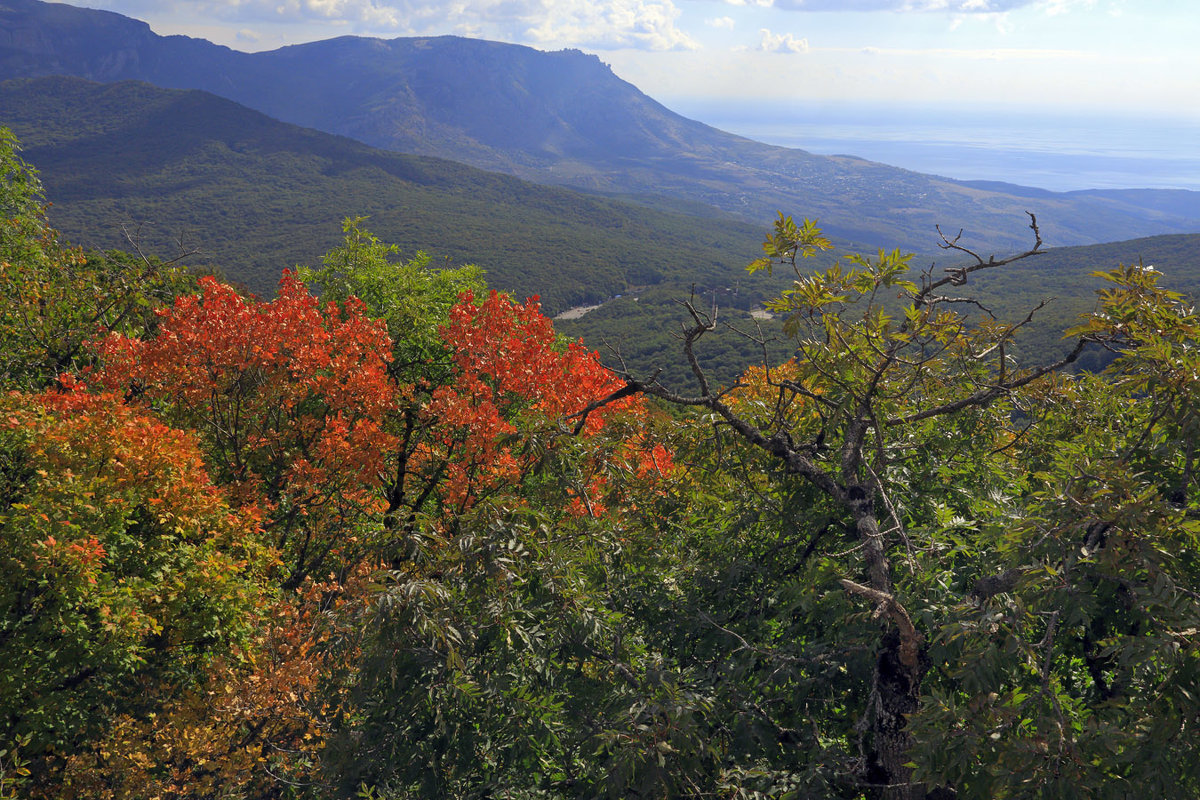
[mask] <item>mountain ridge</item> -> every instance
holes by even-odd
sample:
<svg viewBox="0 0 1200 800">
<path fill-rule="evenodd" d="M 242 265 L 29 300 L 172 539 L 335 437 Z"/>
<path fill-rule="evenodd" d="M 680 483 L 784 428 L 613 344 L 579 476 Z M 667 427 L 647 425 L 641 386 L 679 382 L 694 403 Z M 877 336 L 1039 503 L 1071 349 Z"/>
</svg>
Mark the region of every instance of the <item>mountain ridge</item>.
<svg viewBox="0 0 1200 800">
<path fill-rule="evenodd" d="M 719 304 L 721 319 L 752 331 L 761 322 L 746 315 L 763 297 L 777 294 L 780 284 L 763 273 L 749 277 L 742 268 L 758 253 L 765 228 L 723 218 L 714 209 L 670 201 L 682 211 L 707 211 L 707 216 L 668 212 L 477 170 L 451 161 L 380 151 L 353 140 L 293 126 L 198 90 L 166 90 L 144 83 L 97 84 L 74 78 L 55 77 L 0 82 L 0 107 L 16 111 L 14 129 L 25 142 L 24 156 L 41 170 L 51 206 L 51 220 L 71 240 L 86 246 L 128 248 L 126 229 L 146 253 L 173 256 L 176 236 L 203 251 L 185 263 L 216 268 L 260 294 L 271 295 L 282 267 L 314 263 L 338 242 L 342 217 L 368 215 L 367 228 L 409 256 L 422 249 L 451 264 L 476 263 L 487 270 L 490 285 L 521 297 L 539 293 L 551 315 L 570 306 L 613 300 L 582 319 L 555 324 L 567 335 L 582 335 L 592 347 L 612 343 L 626 365 L 645 375 L 664 367 L 664 379 L 681 386 L 689 382 L 686 366 L 675 364 L 681 297 L 695 296 Z M 1200 289 L 1200 234 L 1174 234 L 1101 245 L 1056 249 L 971 284 L 971 291 L 1004 318 L 1018 318 L 1050 296 L 1062 298 L 1027 325 L 1028 352 L 1058 353 L 1060 332 L 1094 303 L 1092 272 L 1144 258 L 1163 269 L 1165 285 L 1195 295 Z M 705 348 L 706 361 L 723 380 L 732 381 L 759 353 L 746 351 L 752 340 L 732 335 L 714 335 Z M 824 268 L 837 256 L 860 249 L 840 240 L 834 253 L 811 267 Z"/>
<path fill-rule="evenodd" d="M 426 37 L 390 40 L 342 37 L 257 53 L 244 53 L 189 37 L 159 37 L 143 23 L 106 12 L 91 29 L 92 11 L 61 6 L 52 14 L 40 0 L 0 0 L 0 25 L 11 32 L 0 43 L 0 78 L 64 73 L 100 80 L 137 79 L 172 88 L 198 88 L 229 98 L 281 120 L 353 138 L 386 149 L 442 157 L 544 183 L 628 195 L 667 196 L 705 203 L 763 225 L 779 211 L 818 218 L 828 232 L 849 240 L 928 252 L 935 248 L 934 228 L 962 229 L 985 249 L 1010 250 L 1025 246 L 1025 210 L 1037 211 L 1048 243 L 1070 245 L 1200 230 L 1200 195 L 1123 195 L 1014 192 L 936 177 L 847 156 L 828 157 L 754 142 L 677 115 L 618 77 L 595 56 L 572 50 L 546 53 L 522 46 L 455 37 Z"/>
</svg>

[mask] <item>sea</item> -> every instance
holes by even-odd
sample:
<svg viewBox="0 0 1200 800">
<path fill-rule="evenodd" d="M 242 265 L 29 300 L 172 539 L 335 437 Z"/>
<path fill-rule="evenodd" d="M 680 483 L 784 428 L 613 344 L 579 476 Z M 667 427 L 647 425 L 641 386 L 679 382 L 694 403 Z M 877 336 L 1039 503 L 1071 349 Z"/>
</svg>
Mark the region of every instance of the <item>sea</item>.
<svg viewBox="0 0 1200 800">
<path fill-rule="evenodd" d="M 1147 188 L 1200 190 L 1200 117 L 1171 117 L 1162 115 L 1064 114 L 1042 111 L 926 109 L 842 106 L 758 106 L 683 102 L 672 109 L 723 130 L 770 144 L 802 149 L 819 154 L 845 154 L 954 179 L 998 181 L 1056 191 Z"/>
</svg>

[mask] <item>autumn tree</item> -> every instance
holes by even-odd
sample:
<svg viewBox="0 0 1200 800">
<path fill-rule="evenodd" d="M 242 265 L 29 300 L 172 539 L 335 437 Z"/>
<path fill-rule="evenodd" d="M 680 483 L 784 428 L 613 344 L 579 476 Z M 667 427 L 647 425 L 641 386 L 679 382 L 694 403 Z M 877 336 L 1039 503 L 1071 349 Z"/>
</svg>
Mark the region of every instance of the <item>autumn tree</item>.
<svg viewBox="0 0 1200 800">
<path fill-rule="evenodd" d="M 607 769 L 587 754 L 606 741 L 599 733 L 634 729 L 642 720 L 629 718 L 629 709 L 657 692 L 644 675 L 645 642 L 624 627 L 604 588 L 633 526 L 627 515 L 652 512 L 674 470 L 670 452 L 651 437 L 649 409 L 635 396 L 605 403 L 623 384 L 580 345 L 560 341 L 534 299 L 521 304 L 499 293 L 476 291 L 477 275 L 469 270 L 429 270 L 424 258 L 403 262 L 352 221 L 343 247 L 327 258 L 323 270 L 304 273 L 320 285 L 323 297 L 342 300 L 359 291 L 394 336 L 392 377 L 398 399 L 388 424 L 396 443 L 382 488 L 389 502 L 383 523 L 396 545 L 377 599 L 356 609 L 362 660 L 329 762 L 345 792 L 365 783 L 378 797 L 471 796 L 488 791 L 551 791 L 568 794 L 631 779 L 630 773 Z M 614 737 L 612 751 L 624 758 L 634 749 Z"/>
<path fill-rule="evenodd" d="M 204 685 L 207 670 L 219 659 L 231 658 L 252 639 L 265 578 L 273 559 L 253 512 L 233 510 L 209 480 L 194 438 L 126 405 L 113 395 L 92 395 L 77 388 L 36 395 L 11 394 L 0 398 L 0 540 L 0 576 L 0 739 L 22 743 L 21 751 L 32 761 L 34 785 L 45 788 L 66 762 L 100 737 L 112 718 L 121 715 L 152 716 L 174 697 Z"/>
<path fill-rule="evenodd" d="M 386 323 L 393 342 L 389 370 L 396 402 L 387 412 L 386 430 L 394 437 L 382 488 L 387 504 L 383 522 L 398 543 L 420 518 L 444 531 L 452 530 L 459 515 L 496 492 L 519 490 L 534 469 L 544 474 L 555 450 L 568 446 L 567 432 L 589 436 L 629 410 L 641 419 L 646 411 L 636 399 L 601 404 L 585 414 L 589 404 L 621 389 L 622 383 L 580 344 L 560 341 L 535 298 L 520 304 L 500 293 L 485 291 L 477 268 L 435 269 L 422 253 L 407 261 L 392 261 L 397 250 L 364 231 L 361 220 L 346 220 L 344 243 L 324 258 L 322 268 L 299 272 L 321 290 L 322 298 L 340 303 L 363 302 L 370 314 Z M 566 488 L 582 513 L 600 513 L 607 478 L 600 474 L 600 464 L 618 464 L 645 475 L 646 463 L 668 464 L 668 453 L 630 430 L 619 452 L 595 453 L 588 468 L 555 479 L 571 481 Z"/>
<path fill-rule="evenodd" d="M 266 303 L 242 297 L 211 277 L 200 280 L 201 295 L 183 295 L 161 316 L 154 336 L 142 339 L 113 334 L 96 345 L 103 365 L 88 378 L 98 386 L 125 392 L 132 401 L 146 404 L 167 421 L 201 433 L 217 480 L 230 485 L 233 496 L 265 510 L 264 523 L 283 559 L 282 586 L 295 589 L 311 574 L 345 569 L 367 556 L 375 545 L 367 530 L 380 502 L 373 486 L 391 442 L 381 423 L 395 401 L 386 377 L 391 344 L 384 327 L 366 316 L 361 303 L 321 305 L 291 273 L 284 273 L 277 299 Z"/>
<path fill-rule="evenodd" d="M 92 344 L 98 363 L 83 375 L 93 389 L 121 393 L 128 405 L 195 433 L 211 473 L 234 507 L 257 515 L 264 540 L 276 555 L 269 582 L 285 590 L 261 615 L 244 663 L 229 662 L 206 676 L 205 691 L 218 702 L 185 698 L 151 720 L 125 715 L 104 748 L 125 758 L 123 786 L 155 785 L 168 794 L 188 790 L 203 794 L 205 786 L 236 786 L 249 797 L 269 793 L 290 778 L 302 782 L 314 774 L 323 742 L 324 714 L 338 690 L 337 682 L 324 680 L 345 664 L 324 650 L 332 634 L 332 610 L 341 602 L 361 603 L 368 568 L 378 561 L 382 504 L 378 477 L 392 440 L 382 425 L 396 398 L 386 375 L 392 345 L 383 326 L 365 315 L 361 302 L 321 303 L 290 273 L 284 273 L 278 296 L 269 303 L 247 298 L 210 277 L 199 280 L 200 294 L 183 294 L 157 315 L 154 328 L 139 338 L 114 332 Z M 76 760 L 76 775 L 107 774 L 88 760 Z"/>
<path fill-rule="evenodd" d="M 616 666 L 588 670 L 584 684 L 556 675 L 561 647 L 585 648 L 567 661 L 583 664 L 597 651 L 623 667 L 629 657 L 618 633 L 600 581 L 610 553 L 620 549 L 622 517 L 639 502 L 649 509 L 672 473 L 672 457 L 648 432 L 648 410 L 638 397 L 611 398 L 623 385 L 580 345 L 560 341 L 534 300 L 520 304 L 494 291 L 477 300 L 475 270 L 431 270 L 424 259 L 394 264 L 391 250 L 350 221 L 345 242 L 318 270 L 303 273 L 323 288 L 321 302 L 288 273 L 274 302 L 251 301 L 209 278 L 199 282 L 204 294 L 181 296 L 145 339 L 111 334 L 96 345 L 99 364 L 86 379 L 199 434 L 213 472 L 237 503 L 262 510 L 264 527 L 284 562 L 279 583 L 296 594 L 269 613 L 272 634 L 259 642 L 258 661 L 273 671 L 228 672 L 222 680 L 258 707 L 242 713 L 217 703 L 219 715 L 142 727 L 141 742 L 163 742 L 183 725 L 190 737 L 230 743 L 238 726 L 258 732 L 249 741 L 294 781 L 333 780 L 345 786 L 425 786 L 430 776 L 471 785 L 514 781 L 544 745 L 562 761 L 554 730 L 573 730 L 578 748 L 584 734 L 560 706 L 581 702 L 565 687 L 589 685 L 595 697 Z M 497 737 L 494 770 L 482 770 L 468 730 Z M 437 738 L 416 734 L 431 719 L 458 720 Z M 455 767 L 429 748 L 436 745 L 462 752 Z M 444 683 L 477 687 L 481 695 L 442 692 Z M 168 749 L 212 760 L 217 748 Z M 410 681 L 411 697 L 394 685 L 397 669 Z M 224 757 L 235 764 L 245 751 L 231 748 Z M 383 766 L 402 763 L 410 769 L 395 775 Z M 577 752 L 564 763 L 584 764 Z"/>
<path fill-rule="evenodd" d="M 385 324 L 393 345 L 387 373 L 395 400 L 384 427 L 395 439 L 387 455 L 382 491 L 387 503 L 383 524 L 390 531 L 386 557 L 394 560 L 404 548 L 401 540 L 444 481 L 444 469 L 424 458 L 424 473 L 418 463 L 429 450 L 435 418 L 426 412 L 433 392 L 453 380 L 454 368 L 447 346 L 439 332 L 463 292 L 485 291 L 481 270 L 470 266 L 451 269 L 432 269 L 430 257 L 422 252 L 407 260 L 397 260 L 399 248 L 382 242 L 364 228 L 363 218 L 345 220 L 343 243 L 325 256 L 319 268 L 301 268 L 299 276 L 314 286 L 325 300 L 340 304 L 363 302 L 371 315 Z"/>
</svg>

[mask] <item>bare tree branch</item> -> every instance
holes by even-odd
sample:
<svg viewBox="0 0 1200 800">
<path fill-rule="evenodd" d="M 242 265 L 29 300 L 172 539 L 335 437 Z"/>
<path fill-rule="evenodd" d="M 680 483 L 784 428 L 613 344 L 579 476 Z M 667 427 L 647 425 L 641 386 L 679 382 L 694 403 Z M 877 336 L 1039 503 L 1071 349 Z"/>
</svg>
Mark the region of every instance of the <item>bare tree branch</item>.
<svg viewBox="0 0 1200 800">
<path fill-rule="evenodd" d="M 943 286 L 948 285 L 960 286 L 966 283 L 968 274 L 985 269 L 990 269 L 1007 265 L 1043 252 L 1041 249 L 1044 243 L 1042 239 L 1035 214 L 1026 211 L 1031 221 L 1030 228 L 1034 231 L 1035 245 L 1024 252 L 998 260 L 992 255 L 986 261 L 976 252 L 959 244 L 962 233 L 961 229 L 953 239 L 949 238 L 937 227 L 938 233 L 942 240 L 939 246 L 943 249 L 961 252 L 973 258 L 976 263 L 968 266 L 947 269 L 947 276 L 936 281 L 926 280 L 922 289 L 914 297 L 915 304 L 920 305 L 925 304 L 931 293 Z"/>
</svg>

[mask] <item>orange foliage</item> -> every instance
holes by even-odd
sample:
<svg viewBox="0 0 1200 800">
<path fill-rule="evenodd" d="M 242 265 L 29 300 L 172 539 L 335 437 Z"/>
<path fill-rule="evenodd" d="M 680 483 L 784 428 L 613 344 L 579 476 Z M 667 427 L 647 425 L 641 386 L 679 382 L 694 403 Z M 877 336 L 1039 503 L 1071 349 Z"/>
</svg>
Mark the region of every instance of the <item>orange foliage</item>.
<svg viewBox="0 0 1200 800">
<path fill-rule="evenodd" d="M 272 593 L 264 585 L 274 557 L 263 536 L 255 508 L 232 509 L 207 476 L 195 436 L 171 428 L 111 394 L 89 394 L 68 378 L 66 392 L 0 395 L 0 429 L 16 465 L 30 476 L 15 484 L 10 504 L 0 510 L 0 566 L 5 600 L 23 599 L 0 606 L 9 635 L 0 644 L 0 673 L 11 672 L 18 678 L 0 674 L 2 706 L 25 712 L 2 720 L 18 726 L 4 733 L 31 735 L 25 753 L 37 769 L 29 796 L 68 797 L 74 791 L 59 768 L 114 731 L 114 718 L 152 720 L 193 695 L 221 665 L 244 657 L 258 630 L 262 605 Z"/>
<path fill-rule="evenodd" d="M 354 615 L 329 613 L 365 602 L 371 562 L 362 559 L 381 532 L 382 478 L 389 457 L 395 459 L 413 505 L 426 512 L 434 501 L 446 525 L 484 498 L 501 491 L 523 504 L 522 482 L 559 450 L 573 473 L 559 483 L 556 502 L 566 515 L 598 517 L 620 512 L 632 486 L 653 489 L 674 470 L 670 451 L 647 434 L 648 411 L 639 396 L 624 397 L 589 413 L 578 438 L 570 435 L 582 410 L 625 386 L 580 344 L 561 344 L 534 299 L 522 305 L 494 292 L 479 304 L 467 293 L 453 309 L 441 335 L 456 369 L 448 384 L 437 386 L 396 386 L 387 380 L 390 342 L 382 325 L 366 318 L 360 303 L 323 307 L 288 273 L 274 302 L 248 301 L 210 278 L 201 281 L 202 297 L 183 297 L 162 314 L 156 337 L 143 341 L 113 335 L 96 344 L 102 365 L 86 380 L 99 390 L 123 390 L 135 408 L 151 407 L 168 421 L 195 430 L 230 496 L 249 516 L 257 513 L 289 566 L 283 584 L 294 590 L 255 612 L 259 627 L 242 649 L 213 663 L 198 688 L 166 694 L 156 715 L 119 714 L 98 746 L 71 757 L 66 774 L 74 796 L 108 798 L 270 794 L 279 777 L 303 783 L 316 774 L 328 726 L 356 658 L 353 633 L 328 629 Z M 123 414 L 189 443 L 188 465 L 200 470 L 201 458 L 190 438 L 102 395 Z M 101 400 L 73 386 L 54 401 L 65 411 Z M 176 495 L 146 500 L 167 515 L 190 499 Z M 81 538 L 80 565 L 103 555 Z M 142 467 L 135 457 L 123 462 L 134 482 Z M 194 498 L 219 497 L 211 487 L 196 485 Z M 395 435 L 409 419 L 411 427 L 403 440 Z M 317 583 L 310 578 L 318 570 L 331 579 Z M 324 646 L 339 641 L 336 654 Z"/>
<path fill-rule="evenodd" d="M 124 620 L 123 636 L 134 637 L 178 625 L 188 627 L 193 621 L 168 617 L 187 605 L 193 592 L 203 593 L 211 599 L 240 600 L 239 580 L 256 580 L 272 557 L 259 541 L 259 518 L 253 506 L 233 512 L 222 495 L 210 482 L 194 438 L 126 405 L 111 394 L 90 395 L 67 377 L 67 391 L 33 395 L 10 394 L 0 404 L 8 412 L 0 421 L 0 426 L 33 434 L 26 456 L 40 477 L 23 502 L 9 509 L 10 521 L 29 514 L 44 534 L 34 543 L 27 568 L 73 581 L 98 586 L 95 603 L 113 615 L 118 604 L 131 615 Z M 162 571 L 145 586 L 122 572 L 121 560 L 130 558 L 127 529 L 138 516 L 148 517 L 142 536 L 163 535 L 161 540 L 144 539 L 135 544 L 143 560 L 180 558 L 181 548 L 190 548 L 177 573 Z M 197 579 L 212 580 L 204 585 L 184 585 Z M 9 555 L 19 557 L 19 549 L 10 549 Z M 106 592 L 115 594 L 109 601 L 102 598 Z M 239 593 L 225 598 L 224 591 Z"/>
<path fill-rule="evenodd" d="M 624 382 L 600 364 L 597 355 L 574 341 L 563 346 L 557 339 L 551 321 L 542 314 L 536 297 L 521 305 L 494 291 L 478 306 L 471 292 L 464 294 L 441 332 L 459 372 L 451 384 L 436 388 L 423 414 L 434 423 L 434 435 L 416 457 L 427 474 L 436 469 L 446 476 L 441 500 L 458 513 L 471 507 L 479 497 L 519 482 L 544 455 L 529 445 L 527 436 L 565 434 L 574 424 L 564 424 L 591 404 L 624 387 Z M 605 512 L 604 494 L 609 480 L 599 473 L 612 467 L 632 470 L 644 477 L 670 472 L 671 456 L 663 446 L 640 443 L 637 437 L 618 446 L 596 451 L 585 486 L 569 489 L 571 513 L 598 516 Z M 586 440 L 596 436 L 613 418 L 642 419 L 647 412 L 640 398 L 629 395 L 589 413 L 580 433 Z"/>
<path fill-rule="evenodd" d="M 124 390 L 132 399 L 148 402 L 171 422 L 196 430 L 207 440 L 210 460 L 223 479 L 233 484 L 233 496 L 240 502 L 257 504 L 267 511 L 266 523 L 289 564 L 288 582 L 294 586 L 331 556 L 351 564 L 363 547 L 354 529 L 355 521 L 376 514 L 380 501 L 373 489 L 393 438 L 383 428 L 384 415 L 395 406 L 395 394 L 386 377 L 392 344 L 382 323 L 367 318 L 359 301 L 322 306 L 291 273 L 285 271 L 277 298 L 269 304 L 248 300 L 212 278 L 201 279 L 202 296 L 179 297 L 173 308 L 162 312 L 156 337 L 144 341 L 113 334 L 96 345 L 104 366 L 89 379 L 99 387 Z"/>
<path fill-rule="evenodd" d="M 265 610 L 254 640 L 236 657 L 214 663 L 202 687 L 165 698 L 157 713 L 150 715 L 118 714 L 113 717 L 104 737 L 91 748 L 69 758 L 56 797 L 84 800 L 141 800 L 145 798 L 276 797 L 282 785 L 307 785 L 320 776 L 321 753 L 330 732 L 330 719 L 345 699 L 346 676 L 334 680 L 329 675 L 356 658 L 355 632 L 328 630 L 338 619 L 353 619 L 353 615 L 337 615 L 343 605 L 360 603 L 366 594 L 364 570 L 344 581 L 308 581 L 299 593 L 282 598 Z M 335 637 L 343 645 L 335 655 L 321 652 L 321 643 Z"/>
</svg>

